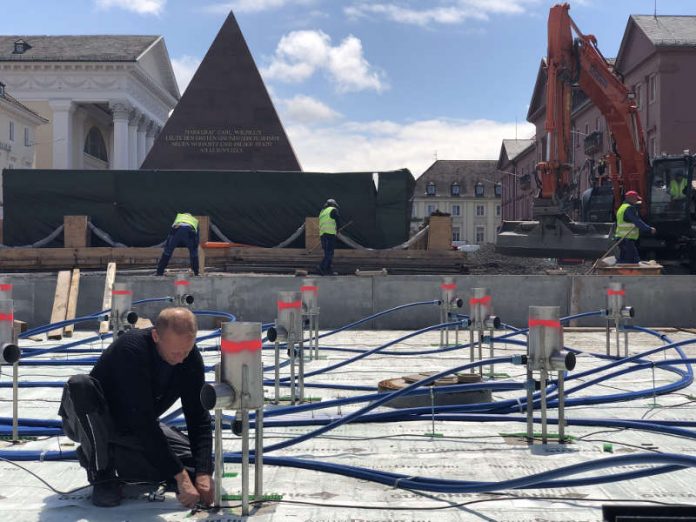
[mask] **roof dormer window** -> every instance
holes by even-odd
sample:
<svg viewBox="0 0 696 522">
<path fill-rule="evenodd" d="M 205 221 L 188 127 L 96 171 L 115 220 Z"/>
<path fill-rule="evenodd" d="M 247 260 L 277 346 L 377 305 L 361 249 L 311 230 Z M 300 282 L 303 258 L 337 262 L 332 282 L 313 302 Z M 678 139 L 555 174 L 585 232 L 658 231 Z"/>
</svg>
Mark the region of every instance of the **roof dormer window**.
<svg viewBox="0 0 696 522">
<path fill-rule="evenodd" d="M 484 185 L 480 182 L 478 182 L 475 186 L 475 196 L 478 197 L 483 197 L 484 195 Z"/>
<path fill-rule="evenodd" d="M 436 194 L 436 187 L 435 183 L 431 181 L 426 186 L 426 195 L 431 196 L 435 196 Z"/>
<path fill-rule="evenodd" d="M 456 197 L 460 196 L 461 194 L 461 188 L 458 182 L 457 183 L 456 181 L 451 184 L 450 189 L 451 196 Z"/>
<path fill-rule="evenodd" d="M 1 82 L 0 83 L 0 96 L 4 96 L 5 94 L 5 84 Z"/>
<path fill-rule="evenodd" d="M 30 45 L 25 41 L 21 39 L 14 42 L 14 47 L 13 54 L 22 54 L 33 47 Z"/>
</svg>

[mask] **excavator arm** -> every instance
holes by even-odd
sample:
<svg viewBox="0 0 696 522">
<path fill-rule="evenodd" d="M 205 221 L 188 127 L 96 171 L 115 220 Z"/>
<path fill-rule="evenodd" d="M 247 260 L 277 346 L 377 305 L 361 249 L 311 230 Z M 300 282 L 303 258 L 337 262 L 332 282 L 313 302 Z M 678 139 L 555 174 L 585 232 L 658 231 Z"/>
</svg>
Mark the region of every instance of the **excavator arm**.
<svg viewBox="0 0 696 522">
<path fill-rule="evenodd" d="M 558 4 L 551 8 L 548 23 L 548 39 L 545 139 L 544 159 L 536 166 L 540 188 L 533 210 L 535 221 L 521 222 L 503 222 L 497 241 L 497 250 L 505 254 L 554 257 L 597 257 L 609 247 L 613 227 L 611 223 L 579 223 L 572 221 L 569 214 L 575 207 L 575 199 L 573 178 L 571 121 L 573 88 L 579 86 L 605 117 L 613 142 L 612 151 L 605 157 L 615 206 L 619 204 L 624 191 L 635 190 L 642 194 L 646 193 L 649 168 L 642 129 L 633 97 L 597 47 L 595 36 L 583 34 L 569 16 L 569 4 Z"/>
</svg>

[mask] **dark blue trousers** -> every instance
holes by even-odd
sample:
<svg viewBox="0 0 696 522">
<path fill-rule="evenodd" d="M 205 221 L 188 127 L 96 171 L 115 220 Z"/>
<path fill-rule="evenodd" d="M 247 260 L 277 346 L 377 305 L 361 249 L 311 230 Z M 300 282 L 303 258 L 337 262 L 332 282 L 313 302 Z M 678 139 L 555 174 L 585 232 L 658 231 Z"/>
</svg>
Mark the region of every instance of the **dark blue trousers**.
<svg viewBox="0 0 696 522">
<path fill-rule="evenodd" d="M 332 234 L 324 234 L 320 235 L 321 245 L 324 252 L 324 256 L 319 266 L 321 274 L 323 275 L 327 274 L 330 275 L 332 271 L 331 270 L 332 261 L 334 253 L 335 246 L 336 236 Z"/>
<path fill-rule="evenodd" d="M 157 275 L 163 275 L 164 271 L 168 264 L 175 248 L 180 247 L 188 248 L 190 256 L 191 267 L 195 275 L 198 275 L 199 271 L 198 242 L 199 242 L 198 235 L 192 227 L 186 226 L 172 227 L 166 242 L 163 253 L 159 261 L 157 269 Z"/>
<path fill-rule="evenodd" d="M 640 262 L 639 253 L 637 247 L 636 240 L 628 239 L 624 239 L 619 245 L 619 256 L 616 263 L 627 264 L 636 264 Z"/>
</svg>

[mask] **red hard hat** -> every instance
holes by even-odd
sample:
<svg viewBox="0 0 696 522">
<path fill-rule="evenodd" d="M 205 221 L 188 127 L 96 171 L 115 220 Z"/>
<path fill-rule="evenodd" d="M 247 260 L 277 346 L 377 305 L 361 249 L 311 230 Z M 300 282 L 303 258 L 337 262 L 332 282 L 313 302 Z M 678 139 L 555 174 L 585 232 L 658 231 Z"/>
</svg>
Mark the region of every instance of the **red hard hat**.
<svg viewBox="0 0 696 522">
<path fill-rule="evenodd" d="M 640 195 L 635 191 L 632 190 L 625 193 L 625 197 L 634 197 L 640 200 L 642 199 Z"/>
</svg>

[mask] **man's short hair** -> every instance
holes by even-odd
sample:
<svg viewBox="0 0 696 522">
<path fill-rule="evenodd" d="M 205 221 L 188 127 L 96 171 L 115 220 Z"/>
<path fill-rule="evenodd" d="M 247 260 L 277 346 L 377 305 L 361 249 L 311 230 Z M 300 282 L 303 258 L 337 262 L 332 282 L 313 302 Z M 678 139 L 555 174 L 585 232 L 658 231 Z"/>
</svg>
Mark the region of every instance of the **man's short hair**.
<svg viewBox="0 0 696 522">
<path fill-rule="evenodd" d="M 195 315 L 187 308 L 183 307 L 170 307 L 161 311 L 156 320 L 154 327 L 161 336 L 166 329 L 172 331 L 178 335 L 188 335 L 195 337 L 197 333 L 197 323 Z"/>
</svg>

